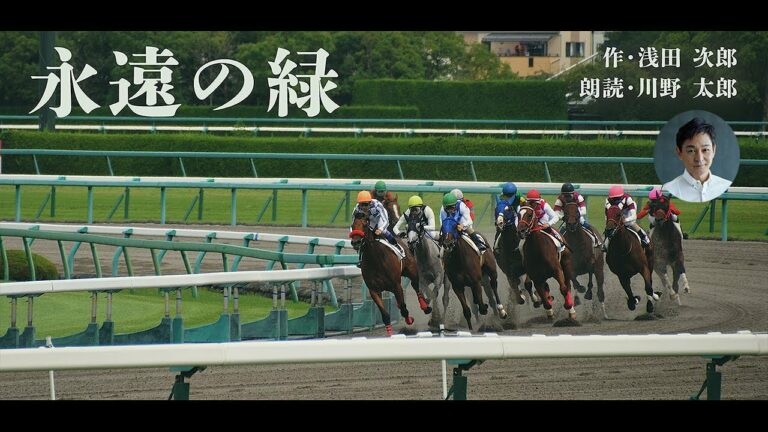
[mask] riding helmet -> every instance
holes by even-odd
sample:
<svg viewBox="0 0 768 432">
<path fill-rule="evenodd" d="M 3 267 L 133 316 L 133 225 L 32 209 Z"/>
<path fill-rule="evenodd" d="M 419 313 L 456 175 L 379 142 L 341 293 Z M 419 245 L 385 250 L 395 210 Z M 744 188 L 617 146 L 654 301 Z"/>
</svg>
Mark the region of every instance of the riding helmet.
<svg viewBox="0 0 768 432">
<path fill-rule="evenodd" d="M 661 190 L 657 188 L 653 188 L 649 193 L 648 197 L 652 200 L 657 200 L 661 198 L 663 196 Z"/>
<path fill-rule="evenodd" d="M 564 193 L 573 193 L 575 189 L 574 190 L 574 186 L 570 183 L 564 183 L 561 188 L 561 192 Z"/>
<path fill-rule="evenodd" d="M 463 194 L 461 190 L 457 189 L 454 189 L 450 192 L 454 194 L 458 201 L 459 200 L 463 199 Z"/>
<path fill-rule="evenodd" d="M 382 193 L 387 191 L 387 187 L 385 182 L 383 181 L 377 181 L 374 188 L 376 192 L 382 192 Z"/>
<path fill-rule="evenodd" d="M 360 191 L 357 197 L 357 201 L 358 203 L 369 202 L 373 199 L 369 191 Z"/>
<path fill-rule="evenodd" d="M 622 186 L 620 185 L 614 185 L 609 188 L 608 197 L 610 198 L 614 198 L 621 197 L 624 195 L 624 191 Z"/>
<path fill-rule="evenodd" d="M 423 201 L 421 197 L 417 195 L 413 195 L 415 196 L 410 197 L 408 201 L 408 206 L 410 207 L 419 206 L 423 205 Z"/>
<path fill-rule="evenodd" d="M 530 189 L 526 195 L 526 199 L 530 200 L 534 199 L 535 200 L 540 200 L 541 198 L 541 196 L 538 190 L 534 189 Z"/>
<path fill-rule="evenodd" d="M 517 192 L 517 187 L 513 182 L 508 182 L 503 185 L 502 189 L 502 193 L 503 195 L 514 196 Z"/>
<path fill-rule="evenodd" d="M 452 192 L 448 192 L 450 193 L 445 194 L 442 201 L 444 207 L 452 206 L 456 205 L 456 204 L 458 200 L 456 196 Z"/>
</svg>

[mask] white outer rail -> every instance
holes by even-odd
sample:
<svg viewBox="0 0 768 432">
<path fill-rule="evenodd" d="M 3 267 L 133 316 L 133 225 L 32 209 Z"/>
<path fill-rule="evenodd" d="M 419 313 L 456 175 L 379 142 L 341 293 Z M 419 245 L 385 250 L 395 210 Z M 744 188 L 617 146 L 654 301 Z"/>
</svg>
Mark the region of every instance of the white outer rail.
<svg viewBox="0 0 768 432">
<path fill-rule="evenodd" d="M 149 236 L 164 237 L 170 231 L 176 231 L 174 237 L 187 237 L 199 239 L 205 239 L 210 233 L 216 233 L 216 239 L 241 240 L 247 235 L 252 234 L 255 241 L 277 242 L 287 236 L 287 244 L 308 244 L 310 240 L 318 239 L 317 246 L 328 246 L 335 247 L 340 241 L 344 241 L 344 248 L 351 248 L 351 242 L 347 239 L 338 239 L 319 237 L 250 232 L 209 230 L 198 230 L 182 228 L 180 229 L 167 225 L 163 228 L 154 228 L 119 226 L 51 224 L 35 223 L 0 222 L 0 228 L 17 229 L 29 229 L 35 227 L 40 231 L 76 233 L 83 228 L 87 228 L 87 234 L 99 234 L 122 235 L 128 229 L 132 229 L 132 236 Z"/>
<path fill-rule="evenodd" d="M 28 295 L 58 292 L 89 291 L 102 291 L 124 289 L 169 288 L 198 285 L 219 284 L 228 284 L 253 281 L 278 283 L 300 280 L 322 280 L 334 278 L 350 278 L 362 275 L 360 269 L 353 266 L 339 266 L 334 267 L 272 271 L 257 271 L 223 272 L 181 275 L 153 276 L 121 277 L 41 281 L 0 283 L 0 296 L 15 295 Z"/>
<path fill-rule="evenodd" d="M 57 129 L 66 130 L 123 131 L 190 131 L 205 132 L 220 131 L 279 132 L 310 133 L 341 133 L 364 134 L 437 134 L 460 135 L 561 135 L 565 136 L 574 135 L 637 136 L 655 136 L 659 134 L 659 130 L 574 130 L 552 129 L 471 129 L 431 128 L 366 128 L 344 127 L 267 127 L 215 126 L 163 126 L 141 125 L 72 125 L 62 124 L 56 126 Z M 40 127 L 36 124 L 2 124 L 0 129 L 23 129 L 36 130 Z M 768 133 L 757 131 L 734 131 L 735 135 L 765 137 Z"/>
<path fill-rule="evenodd" d="M 10 349 L 0 350 L 0 371 L 13 371 L 166 367 L 182 365 L 206 366 L 260 364 L 435 360 L 448 359 L 491 359 L 670 356 L 737 355 L 768 355 L 768 334 L 743 331 L 734 334 L 713 333 L 698 335 L 685 334 L 671 335 L 620 335 L 500 336 L 493 334 L 471 337 L 418 337 L 407 337 L 400 335 L 389 338 L 369 339 L 365 338 L 316 340 L 154 345 Z"/>
</svg>

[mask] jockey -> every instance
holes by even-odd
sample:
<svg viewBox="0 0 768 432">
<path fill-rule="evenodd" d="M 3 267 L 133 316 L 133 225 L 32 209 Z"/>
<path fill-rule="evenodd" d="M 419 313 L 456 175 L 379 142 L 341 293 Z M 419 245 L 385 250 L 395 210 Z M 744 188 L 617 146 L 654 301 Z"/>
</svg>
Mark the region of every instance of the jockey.
<svg viewBox="0 0 768 432">
<path fill-rule="evenodd" d="M 654 216 L 650 213 L 651 207 L 656 205 L 665 201 L 669 202 L 669 215 L 674 225 L 681 235 L 682 237 L 682 232 L 679 221 L 678 215 L 680 215 L 680 211 L 675 207 L 670 197 L 663 195 L 660 189 L 654 188 L 649 193 L 649 202 L 647 202 L 637 216 L 638 219 L 641 219 L 647 215 L 650 224 L 650 228 L 653 229 L 655 220 Z"/>
<path fill-rule="evenodd" d="M 462 201 L 457 198 L 456 195 L 451 192 L 444 195 L 442 202 L 443 206 L 440 213 L 441 223 L 450 218 L 454 219 L 457 223 L 457 230 L 460 232 L 465 231 L 477 246 L 481 253 L 488 248 L 482 238 L 474 231 L 473 224 L 468 206 Z"/>
<path fill-rule="evenodd" d="M 422 199 L 419 195 L 414 195 L 409 198 L 408 205 L 409 208 L 403 213 L 393 229 L 395 235 L 403 237 L 407 234 L 408 218 L 412 212 L 417 215 L 420 214 L 422 222 L 424 223 L 423 228 L 427 232 L 435 230 L 435 216 L 433 211 L 429 206 L 424 204 Z"/>
<path fill-rule="evenodd" d="M 607 197 L 605 204 L 606 215 L 608 209 L 613 205 L 618 205 L 622 212 L 624 219 L 624 225 L 640 235 L 642 247 L 645 249 L 649 246 L 650 240 L 646 233 L 637 223 L 636 204 L 630 195 L 625 193 L 621 185 L 614 185 L 609 188 L 608 199 Z M 602 247 L 603 252 L 607 252 L 609 239 L 606 238 Z"/>
<path fill-rule="evenodd" d="M 552 228 L 552 225 L 558 222 L 560 218 L 556 212 L 551 207 L 541 196 L 539 192 L 535 189 L 530 189 L 526 195 L 526 203 L 533 208 L 535 215 L 538 220 L 538 225 L 543 227 L 541 230 L 546 232 L 556 238 L 564 245 L 567 244 L 558 231 Z"/>
<path fill-rule="evenodd" d="M 463 193 L 460 189 L 454 189 L 450 192 L 452 193 L 456 196 L 457 200 L 461 201 L 466 205 L 469 210 L 470 214 L 470 217 L 473 223 L 475 220 L 475 218 L 474 203 L 469 200 L 464 198 Z"/>
<path fill-rule="evenodd" d="M 508 182 L 503 185 L 501 197 L 497 204 L 496 225 L 502 227 L 505 220 L 511 220 L 512 225 L 516 226 L 517 222 L 521 196 L 520 195 L 515 184 L 511 182 Z M 497 230 L 495 235 L 494 244 L 495 246 L 501 231 Z"/>
<path fill-rule="evenodd" d="M 374 189 L 371 190 L 370 193 L 372 197 L 382 203 L 384 203 L 389 200 L 391 200 L 391 193 L 388 193 L 386 183 L 383 181 L 377 181 L 375 184 Z"/>
<path fill-rule="evenodd" d="M 358 203 L 354 210 L 353 215 L 368 210 L 369 226 L 373 227 L 375 236 L 384 236 L 391 245 L 398 246 L 393 234 L 388 229 L 388 223 L 389 221 L 387 212 L 382 203 L 376 199 L 372 199 L 370 192 L 366 191 L 362 191 L 358 193 L 357 200 Z"/>
<path fill-rule="evenodd" d="M 576 191 L 571 183 L 564 183 L 561 188 L 561 193 L 557 198 L 555 203 L 554 210 L 561 219 L 564 217 L 563 207 L 570 202 L 576 202 L 578 205 L 578 209 L 580 214 L 579 221 L 583 227 L 587 229 L 587 230 L 596 242 L 596 246 L 602 245 L 596 235 L 593 235 L 593 229 L 586 219 L 587 217 L 587 208 L 585 199 Z"/>
</svg>

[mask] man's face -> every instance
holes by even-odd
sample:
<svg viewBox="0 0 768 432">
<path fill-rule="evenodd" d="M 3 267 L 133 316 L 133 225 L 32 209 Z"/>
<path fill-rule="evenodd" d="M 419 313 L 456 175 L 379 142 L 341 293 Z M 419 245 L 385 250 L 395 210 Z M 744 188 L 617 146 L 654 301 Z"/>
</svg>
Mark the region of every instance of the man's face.
<svg viewBox="0 0 768 432">
<path fill-rule="evenodd" d="M 712 141 L 709 135 L 705 133 L 700 133 L 682 143 L 682 151 L 676 147 L 676 151 L 678 156 L 684 164 L 687 171 L 694 178 L 702 182 L 708 180 L 710 173 L 710 168 L 716 152 L 716 146 Z"/>
</svg>

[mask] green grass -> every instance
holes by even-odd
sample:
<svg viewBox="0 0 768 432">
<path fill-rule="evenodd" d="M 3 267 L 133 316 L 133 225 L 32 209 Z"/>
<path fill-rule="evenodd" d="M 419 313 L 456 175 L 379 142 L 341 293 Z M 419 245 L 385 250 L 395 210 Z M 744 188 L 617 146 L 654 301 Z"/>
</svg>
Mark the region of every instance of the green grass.
<svg viewBox="0 0 768 432">
<path fill-rule="evenodd" d="M 768 213 L 768 202 L 744 201 L 729 201 L 729 238 L 745 240 L 768 240 L 765 231 L 768 227 L 765 219 L 755 216 Z M 56 218 L 50 217 L 50 202 L 37 221 L 46 222 L 84 222 L 86 218 L 86 189 L 81 187 L 58 187 L 57 192 Z M 158 189 L 143 189 L 135 188 L 131 190 L 129 220 L 124 219 L 122 204 L 110 222 L 115 223 L 148 222 L 158 222 L 160 218 L 160 193 Z M 189 219 L 190 223 L 230 224 L 231 195 L 229 190 L 209 190 L 205 192 L 203 220 L 197 221 L 197 208 L 194 209 Z M 301 224 L 301 195 L 299 191 L 280 191 L 278 195 L 277 218 L 273 222 L 271 206 L 264 215 L 260 224 L 297 225 Z M 310 225 L 329 225 L 329 219 L 344 196 L 344 192 L 322 191 L 311 191 L 308 198 L 309 208 L 308 220 Z M 238 224 L 257 224 L 256 217 L 272 191 L 254 191 L 240 190 L 237 195 Z M 168 189 L 166 218 L 169 224 L 182 223 L 184 214 L 197 193 L 197 189 Z M 94 223 L 107 222 L 106 217 L 123 191 L 123 188 L 95 188 L 94 193 Z M 22 190 L 22 221 L 32 221 L 46 194 L 51 190 L 47 187 L 26 186 Z M 14 187 L 3 185 L 0 189 L 0 220 L 15 220 Z M 675 204 L 682 212 L 682 228 L 687 232 L 705 205 L 675 200 Z M 719 238 L 721 223 L 721 204 L 718 200 L 713 234 L 709 232 L 709 214 L 690 238 Z M 588 213 L 590 218 L 601 230 L 604 226 L 603 198 L 594 197 L 589 199 Z M 441 197 L 439 193 L 426 193 L 423 200 L 438 213 Z M 468 194 L 475 202 L 478 217 L 489 200 L 481 195 Z M 333 226 L 348 226 L 346 208 L 343 207 Z M 488 212 L 478 225 L 481 229 L 491 228 L 490 217 Z M 399 193 L 401 206 L 407 202 L 408 193 Z M 545 196 L 549 203 L 554 203 L 556 196 Z M 647 222 L 643 221 L 640 226 L 647 227 Z M 355 194 L 351 193 L 353 201 Z"/>
<path fill-rule="evenodd" d="M 53 295 L 43 295 L 34 299 L 33 323 L 38 338 L 49 336 L 58 337 L 70 335 L 84 330 L 90 321 L 90 293 L 80 292 L 72 292 Z M 142 289 L 130 293 L 128 289 L 113 295 L 113 320 L 115 324 L 116 333 L 128 333 L 147 329 L 158 325 L 164 314 L 164 297 L 157 289 Z M 185 290 L 183 295 L 182 312 L 185 328 L 213 323 L 217 320 L 223 309 L 223 299 L 221 293 L 200 288 L 198 298 L 193 298 L 189 290 Z M 239 309 L 241 322 L 245 323 L 266 317 L 272 307 L 272 299 L 254 294 L 240 294 Z M 285 301 L 289 319 L 305 315 L 309 307 L 309 303 Z M 27 321 L 27 302 L 21 299 L 18 303 L 17 327 L 23 328 Z M 98 305 L 98 323 L 102 323 L 105 315 L 106 305 L 106 294 L 100 294 Z M 0 310 L 0 324 L 7 325 L 10 321 L 10 306 L 3 306 Z M 174 305 L 175 295 L 171 292 L 171 317 L 175 315 Z M 9 298 L 2 296 L 2 304 L 7 305 Z M 231 301 L 229 307 L 231 312 L 232 306 Z"/>
</svg>

